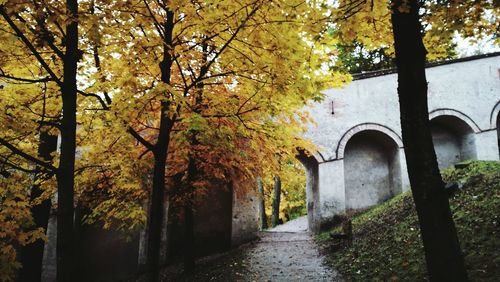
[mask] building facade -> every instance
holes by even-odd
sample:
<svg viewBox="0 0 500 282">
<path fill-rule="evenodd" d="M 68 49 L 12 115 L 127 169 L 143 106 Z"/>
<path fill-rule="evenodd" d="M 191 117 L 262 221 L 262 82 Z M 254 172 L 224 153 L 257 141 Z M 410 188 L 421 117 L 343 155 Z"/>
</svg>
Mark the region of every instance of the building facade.
<svg viewBox="0 0 500 282">
<path fill-rule="evenodd" d="M 346 211 L 371 207 L 409 189 L 409 183 L 401 134 L 400 115 L 397 91 L 397 75 L 393 70 L 356 75 L 353 82 L 340 89 L 329 89 L 324 92 L 326 96 L 323 101 L 312 105 L 308 110 L 317 124 L 310 127 L 306 134 L 320 149 L 314 156 L 302 161 L 306 168 L 308 180 L 307 185 L 310 230 L 318 230 L 319 226 L 335 215 Z M 441 169 L 463 160 L 473 159 L 486 160 L 499 160 L 500 67 L 500 53 L 496 53 L 450 61 L 428 66 L 426 70 L 428 85 L 428 100 L 431 129 L 439 165 Z"/>
</svg>

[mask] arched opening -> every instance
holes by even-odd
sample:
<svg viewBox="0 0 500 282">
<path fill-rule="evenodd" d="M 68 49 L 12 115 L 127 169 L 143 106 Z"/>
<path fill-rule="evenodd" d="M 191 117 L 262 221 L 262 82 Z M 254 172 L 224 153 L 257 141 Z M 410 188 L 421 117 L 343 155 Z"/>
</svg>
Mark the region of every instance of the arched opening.
<svg viewBox="0 0 500 282">
<path fill-rule="evenodd" d="M 498 144 L 498 148 L 499 158 L 500 160 L 500 111 L 498 115 L 497 114 L 496 125 L 497 136 Z"/>
<path fill-rule="evenodd" d="M 263 194 L 263 198 L 259 206 L 259 213 L 261 228 L 269 231 L 278 232 L 296 232 L 311 231 L 315 232 L 319 230 L 319 206 L 318 183 L 318 163 L 315 157 L 299 149 L 295 159 L 288 159 L 280 163 L 279 173 L 269 173 L 264 175 L 260 180 L 257 185 L 259 189 Z M 276 197 L 279 192 L 280 198 Z"/>
<path fill-rule="evenodd" d="M 399 149 L 395 141 L 387 135 L 381 132 L 373 130 L 366 130 L 354 134 L 347 142 L 344 152 L 344 173 L 346 205 L 346 210 L 364 209 L 378 204 L 402 192 L 401 171 L 399 153 Z"/>
<path fill-rule="evenodd" d="M 464 121 L 455 116 L 448 115 L 436 116 L 431 120 L 430 127 L 433 141 L 440 170 L 461 161 L 472 159 L 476 159 L 475 133 L 469 125 Z"/>
</svg>

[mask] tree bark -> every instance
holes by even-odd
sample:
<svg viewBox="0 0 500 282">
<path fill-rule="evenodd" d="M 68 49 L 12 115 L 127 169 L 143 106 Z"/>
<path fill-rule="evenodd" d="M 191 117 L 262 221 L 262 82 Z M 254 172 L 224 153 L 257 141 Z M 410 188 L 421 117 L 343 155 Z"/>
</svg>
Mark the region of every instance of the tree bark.
<svg viewBox="0 0 500 282">
<path fill-rule="evenodd" d="M 260 229 L 263 230 L 267 229 L 268 228 L 267 223 L 267 217 L 265 211 L 264 191 L 263 186 L 262 179 L 263 178 L 259 177 L 257 179 L 257 186 L 260 199 L 259 202 L 259 214 L 261 226 Z"/>
<path fill-rule="evenodd" d="M 21 260 L 22 268 L 19 274 L 19 281 L 41 281 L 41 276 L 44 245 L 44 240 L 38 240 L 21 248 Z M 51 153 L 55 152 L 57 147 L 57 136 L 51 135 L 45 131 L 41 131 L 39 139 L 38 156 L 43 160 L 48 162 L 52 160 Z M 32 206 L 31 211 L 36 227 L 41 227 L 47 230 L 48 223 L 50 215 L 51 204 L 51 200 L 50 198 L 43 201 L 38 205 Z M 33 200 L 38 198 L 42 195 L 43 191 L 38 183 L 40 179 L 40 173 L 38 168 L 34 176 L 34 183 L 31 190 L 30 199 Z"/>
<path fill-rule="evenodd" d="M 194 251 L 194 218 L 192 205 L 188 202 L 184 207 L 184 266 L 184 272 L 189 274 L 193 272 L 195 268 Z"/>
<path fill-rule="evenodd" d="M 147 258 L 148 280 L 152 282 L 159 281 L 161 241 L 162 228 L 162 224 L 165 217 L 164 212 L 165 184 L 166 159 L 169 146 L 170 136 L 174 121 L 169 117 L 170 103 L 164 100 L 161 104 L 160 124 L 157 141 L 152 151 L 154 156 L 153 183 L 151 198 L 151 204 L 149 212 L 148 221 L 149 230 L 148 235 Z M 161 72 L 161 81 L 166 84 L 170 84 L 171 75 L 172 57 L 169 51 L 172 45 L 172 34 L 174 26 L 174 13 L 168 9 L 164 26 L 164 50 L 163 59 L 160 64 Z"/>
<path fill-rule="evenodd" d="M 166 148 L 165 147 L 156 151 L 156 153 L 154 157 L 155 161 L 153 175 L 153 185 L 152 189 L 150 210 L 148 218 L 149 222 L 147 262 L 149 281 L 159 281 L 159 264 L 161 240 L 161 229 L 164 216 L 164 184 L 166 160 Z M 165 143 L 169 143 L 168 139 Z"/>
<path fill-rule="evenodd" d="M 279 176 L 275 176 L 274 179 L 274 192 L 272 206 L 272 213 L 271 222 L 273 228 L 279 224 L 279 209 L 280 205 L 281 187 L 281 181 Z"/>
<path fill-rule="evenodd" d="M 187 173 L 187 183 L 184 198 L 185 203 L 184 208 L 184 272 L 190 274 L 194 272 L 195 266 L 195 257 L 194 242 L 195 238 L 194 233 L 194 213 L 193 215 L 194 200 L 193 196 L 195 192 L 194 182 L 199 179 L 200 175 L 197 166 L 197 160 L 196 155 L 192 151 L 189 155 L 189 159 Z M 204 83 L 199 81 L 196 85 L 196 90 L 197 90 L 194 102 L 192 106 L 194 113 L 201 114 L 203 105 L 203 97 Z M 200 77 L 207 72 L 208 64 L 208 45 L 203 42 L 202 47 L 203 55 L 200 70 Z M 197 131 L 192 131 L 189 141 L 190 145 L 193 149 L 200 144 L 197 137 L 198 133 Z"/>
<path fill-rule="evenodd" d="M 73 220 L 74 212 L 74 175 L 76 144 L 76 122 L 77 100 L 77 83 L 76 79 L 77 69 L 77 65 L 80 55 L 78 48 L 78 4 L 77 0 L 67 0 L 66 4 L 68 12 L 69 20 L 66 26 L 66 38 L 65 36 L 66 51 L 63 64 L 62 107 L 63 112 L 61 124 L 61 145 L 60 164 L 56 175 L 58 184 L 57 236 L 57 282 L 70 281 L 74 278 L 74 224 Z"/>
<path fill-rule="evenodd" d="M 190 274 L 194 272 L 195 266 L 194 238 L 194 216 L 193 212 L 194 200 L 193 198 L 194 188 L 193 184 L 196 180 L 199 174 L 196 165 L 196 161 L 194 157 L 190 154 L 188 163 L 187 174 L 187 182 L 186 187 L 187 189 L 183 191 L 184 195 L 184 208 L 183 206 L 184 214 L 184 239 L 183 243 L 184 259 L 184 272 Z M 198 144 L 195 133 L 193 133 L 190 141 L 192 146 Z"/>
<path fill-rule="evenodd" d="M 429 126 L 427 98 L 427 83 L 425 73 L 425 61 L 426 51 L 422 41 L 421 26 L 419 16 L 419 4 L 417 0 L 411 0 L 406 3 L 402 0 L 392 0 L 392 21 L 396 55 L 396 63 L 398 71 L 398 92 L 400 105 L 402 134 L 408 170 L 412 192 L 418 216 L 424 248 L 428 274 L 431 281 L 467 281 L 467 276 L 462 255 L 447 197 L 444 190 L 444 184 L 441 178 Z M 399 8 L 409 8 L 409 12 Z"/>
</svg>

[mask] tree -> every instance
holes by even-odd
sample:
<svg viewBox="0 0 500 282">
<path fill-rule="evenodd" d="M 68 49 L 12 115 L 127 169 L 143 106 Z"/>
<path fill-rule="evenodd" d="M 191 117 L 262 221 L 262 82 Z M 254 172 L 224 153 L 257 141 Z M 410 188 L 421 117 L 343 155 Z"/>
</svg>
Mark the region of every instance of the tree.
<svg viewBox="0 0 500 282">
<path fill-rule="evenodd" d="M 0 219 L 2 240 L 0 242 L 0 279 L 4 281 L 12 281 L 21 265 L 17 260 L 16 250 L 15 246 L 24 246 L 39 241 L 43 241 L 44 235 L 44 230 L 36 227 L 30 212 L 30 199 L 23 190 L 19 188 L 19 184 L 31 185 L 31 179 L 24 174 L 18 171 L 10 171 L 8 177 L 0 176 L 0 205 L 3 207 L 0 210 Z"/>
<path fill-rule="evenodd" d="M 282 152 L 281 157 L 275 157 L 276 167 L 273 167 L 273 170 L 267 169 L 263 170 L 262 184 L 264 192 L 264 199 L 269 213 L 273 214 L 275 194 L 274 195 L 276 184 L 275 177 L 278 171 L 281 185 L 281 191 L 278 215 L 276 218 L 285 222 L 307 214 L 307 204 L 306 181 L 305 171 L 302 164 L 291 154 Z M 313 151 L 318 149 L 313 145 L 309 145 L 308 150 Z M 295 148 L 289 152 L 299 154 Z M 279 153 L 279 150 L 275 150 L 274 153 Z"/>
<path fill-rule="evenodd" d="M 158 280 L 161 226 L 164 216 L 163 200 L 167 176 L 182 175 L 178 183 L 182 200 L 196 202 L 207 190 L 227 186 L 236 181 L 243 182 L 278 166 L 274 153 L 294 156 L 296 144 L 308 145 L 298 135 L 309 118 L 305 113 L 295 113 L 309 101 L 321 99 L 320 89 L 345 83 L 349 78 L 330 71 L 328 55 L 333 48 L 327 34 L 329 9 L 325 2 L 283 1 L 273 2 L 257 0 L 238 3 L 231 1 L 210 2 L 176 1 L 167 4 L 151 1 L 68 1 L 64 3 L 58 1 L 32 2 L 0 2 L 2 48 L 1 67 L 5 93 L 9 93 L 5 121 L 13 120 L 11 128 L 2 124 L 2 154 L 7 164 L 16 165 L 16 177 L 9 176 L 6 182 L 22 179 L 16 187 L 20 192 L 29 179 L 30 166 L 36 164 L 57 177 L 44 181 L 58 187 L 58 280 L 67 280 L 73 272 L 74 238 L 74 203 L 90 211 L 83 221 L 104 223 L 104 227 L 114 226 L 123 230 L 140 226 L 145 219 L 139 203 L 149 193 L 151 206 L 148 210 L 148 266 L 151 280 Z M 33 131 L 42 112 L 44 126 L 51 126 L 51 133 L 61 134 L 61 152 L 49 163 L 36 157 L 37 134 L 25 134 Z M 47 183 L 43 194 L 48 200 L 53 192 Z M 52 99 L 43 104 L 37 99 L 44 93 Z M 29 110 L 28 118 L 15 120 L 15 116 L 25 116 L 23 110 Z M 252 185 L 239 185 L 242 194 Z M 17 199 L 14 204 L 24 204 L 26 197 Z M 114 101 L 113 108 L 109 109 L 111 95 Z M 74 157 L 78 146 L 78 158 Z"/>
<path fill-rule="evenodd" d="M 265 198 L 264 189 L 262 181 L 262 177 L 261 179 L 260 175 L 257 179 L 257 188 L 259 195 L 259 209 L 260 229 L 264 230 L 268 228 L 267 223 L 267 218 L 265 208 Z"/>
<path fill-rule="evenodd" d="M 353 74 L 370 71 L 374 71 L 384 69 L 389 69 L 394 67 L 393 58 L 391 55 L 387 54 L 388 47 L 383 47 L 372 50 L 368 50 L 361 44 L 355 41 L 351 43 L 342 43 L 337 45 L 338 51 L 338 63 L 335 68 L 339 70 L 346 71 Z"/>
<path fill-rule="evenodd" d="M 280 208 L 281 190 L 281 181 L 279 176 L 275 176 L 274 179 L 274 189 L 273 195 L 272 208 L 271 223 L 273 227 L 275 227 L 280 224 L 279 219 Z"/>
<path fill-rule="evenodd" d="M 38 160 L 51 165 L 56 148 L 57 137 L 53 135 L 56 129 L 51 125 L 47 125 L 52 119 L 51 117 L 58 114 L 50 105 L 57 100 L 50 92 L 50 87 L 44 79 L 36 83 L 37 79 L 32 77 L 30 72 L 36 72 L 37 66 L 31 65 L 28 59 L 23 62 L 32 68 L 24 68 L 10 64 L 12 57 L 0 63 L 0 81 L 6 83 L 1 90 L 0 107 L 7 110 L 0 117 L 1 124 L 0 131 L 0 167 L 2 187 L 0 191 L 2 200 L 8 207 L 8 202 L 15 201 L 18 207 L 22 206 L 27 213 L 21 212 L 26 219 L 18 221 L 20 230 L 18 235 L 5 225 L 10 223 L 9 217 L 16 218 L 13 214 L 9 214 L 9 208 L 5 209 L 0 224 L 7 232 L 5 233 L 7 245 L 14 241 L 19 242 L 22 266 L 19 278 L 22 281 L 32 281 L 40 278 L 43 249 L 44 245 L 43 236 L 39 236 L 36 240 L 26 240 L 32 229 L 37 229 L 37 234 L 42 234 L 47 227 L 51 205 L 51 194 L 54 188 L 52 179 L 55 172 L 41 165 L 37 164 Z M 17 268 L 21 267 L 12 256 L 10 261 L 3 261 L 3 266 Z M 7 51 L 12 45 L 0 47 L 0 53 Z M 1 272 L 11 276 L 13 272 L 5 270 Z M 13 253 L 4 249 L 2 254 L 9 255 Z M 26 112 L 21 115 L 23 108 Z M 12 92 L 19 95 L 10 95 Z M 25 239 L 15 238 L 20 236 Z"/>
<path fill-rule="evenodd" d="M 439 170 L 429 125 L 427 101 L 427 83 L 425 73 L 426 52 L 422 39 L 419 15 L 419 4 L 417 0 L 407 2 L 394 0 L 392 4 L 392 21 L 398 73 L 398 92 L 400 104 L 402 135 L 407 163 L 411 188 L 418 216 L 430 281 L 467 281 L 467 275 L 460 247 L 443 182 Z"/>
<path fill-rule="evenodd" d="M 430 62 L 439 61 L 453 58 L 457 56 L 455 38 L 457 34 L 472 43 L 479 39 L 493 35 L 497 31 L 499 10 L 495 8 L 495 1 L 490 0 L 484 1 L 466 1 L 446 0 L 442 1 L 430 0 L 421 2 L 421 8 L 419 12 L 421 19 L 424 45 L 427 51 L 426 60 Z M 391 25 L 391 11 L 387 1 L 375 0 L 366 1 L 362 0 L 344 0 L 339 2 L 333 14 L 333 18 L 336 24 L 331 33 L 338 42 L 339 51 L 337 55 L 347 68 L 351 68 L 350 60 L 345 51 L 355 48 L 352 55 L 357 58 L 361 51 L 367 56 L 374 58 L 376 65 L 384 61 L 384 57 L 395 58 Z"/>
<path fill-rule="evenodd" d="M 58 205 L 57 212 L 58 221 L 57 242 L 57 281 L 67 281 L 73 277 L 74 265 L 74 189 L 77 113 L 77 94 L 96 99 L 103 108 L 107 109 L 107 104 L 102 97 L 96 94 L 77 89 L 78 62 L 82 59 L 83 53 L 79 48 L 79 41 L 83 39 L 79 35 L 79 27 L 86 27 L 80 23 L 78 0 L 69 0 L 64 3 L 54 1 L 26 3 L 8 2 L 4 1 L 0 2 L 0 13 L 3 25 L 9 28 L 2 30 L 3 36 L 8 38 L 7 42 L 11 48 L 3 51 L 14 58 L 23 53 L 24 59 L 11 59 L 8 65 L 9 70 L 19 63 L 22 69 L 35 65 L 39 73 L 35 73 L 28 69 L 29 77 L 2 75 L 9 80 L 35 84 L 47 84 L 46 88 L 58 93 L 59 102 L 43 106 L 44 115 L 46 108 L 58 108 L 59 116 L 51 116 L 49 120 L 43 122 L 58 128 L 61 138 L 61 146 L 57 167 L 36 157 L 36 154 L 27 153 L 4 138 L 0 139 L 3 146 L 15 154 L 55 175 L 57 182 Z M 33 98 L 30 88 L 9 92 L 15 94 L 27 93 L 29 97 Z M 16 108 L 16 114 L 20 114 L 22 108 Z M 28 110 L 35 111 L 27 103 Z M 54 11 L 66 11 L 58 14 Z"/>
<path fill-rule="evenodd" d="M 41 187 L 41 182 L 43 182 L 45 177 L 52 177 L 52 175 L 44 175 L 43 168 L 38 167 L 34 173 L 33 182 L 30 193 L 31 209 L 35 226 L 47 230 L 50 215 L 51 205 L 51 199 L 43 197 L 42 195 L 44 191 Z M 21 250 L 21 260 L 22 268 L 19 274 L 19 281 L 37 281 L 41 278 L 44 243 L 42 240 L 38 240 L 30 244 L 23 246 Z M 52 154 L 56 153 L 57 141 L 57 136 L 51 135 L 46 131 L 41 131 L 39 135 L 38 156 L 43 161 L 48 162 L 52 162 Z M 37 202 L 41 203 L 33 204 Z"/>
<path fill-rule="evenodd" d="M 281 131 L 271 131 L 288 122 L 296 129 L 293 112 L 311 98 L 320 98 L 319 89 L 329 84 L 342 83 L 344 76 L 332 77 L 322 67 L 328 63 L 326 55 L 318 50 L 328 48 L 324 33 L 326 21 L 322 20 L 327 11 L 326 6 L 298 1 L 295 5 L 285 1 L 273 3 L 262 1 L 204 3 L 181 1 L 166 5 L 141 1 L 134 5 L 122 5 L 123 17 L 117 19 L 121 26 L 121 37 L 131 43 L 115 51 L 124 58 L 135 57 L 124 73 L 123 66 L 115 71 L 121 93 L 113 97 L 129 105 L 116 114 L 130 125 L 129 131 L 146 149 L 145 155 L 152 151 L 155 161 L 149 216 L 148 263 L 150 273 L 158 273 L 158 255 L 163 207 L 165 166 L 169 177 L 181 173 L 185 176 L 183 184 L 184 200 L 212 186 L 204 187 L 207 182 L 199 180 L 211 174 L 205 163 L 213 164 L 212 173 L 216 179 L 224 179 L 226 184 L 229 177 L 223 174 L 236 170 L 227 168 L 236 166 L 235 148 L 256 151 L 256 143 L 264 145 Z M 229 162 L 217 166 L 214 158 L 221 155 Z M 268 133 L 272 138 L 257 138 L 261 133 Z M 156 66 L 161 57 L 162 62 L 158 70 L 150 66 Z M 214 136 L 213 132 L 222 132 L 222 138 Z M 156 280 L 159 274 L 152 274 L 151 280 Z M 254 173 L 247 167 L 247 175 Z M 134 97 L 134 104 L 130 103 L 130 97 Z M 164 151 L 168 160 L 164 162 Z"/>
<path fill-rule="evenodd" d="M 434 60 L 446 57 L 450 52 L 450 41 L 455 32 L 467 36 L 481 37 L 495 32 L 498 25 L 498 12 L 493 1 L 471 1 L 464 3 L 455 0 L 445 1 L 391 1 L 390 10 L 385 1 L 343 1 L 339 6 L 337 15 L 340 34 L 374 48 L 391 46 L 394 41 L 395 58 L 398 71 L 398 93 L 400 101 L 402 133 L 411 187 L 419 219 L 430 279 L 435 281 L 450 280 L 462 281 L 467 279 L 462 257 L 447 198 L 444 194 L 444 185 L 440 176 L 429 128 L 427 101 L 427 84 L 425 76 L 425 60 Z M 360 25 L 350 25 L 363 19 Z M 392 23 L 392 32 L 390 30 L 389 19 Z M 419 14 L 421 5 L 423 13 Z M 421 18 L 424 26 L 420 22 Z"/>
</svg>

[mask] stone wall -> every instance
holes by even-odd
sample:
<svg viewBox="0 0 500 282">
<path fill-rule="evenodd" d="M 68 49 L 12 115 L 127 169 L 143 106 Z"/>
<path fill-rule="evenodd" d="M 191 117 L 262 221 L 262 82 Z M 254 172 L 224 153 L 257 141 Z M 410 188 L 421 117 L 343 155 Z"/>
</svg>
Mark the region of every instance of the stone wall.
<svg viewBox="0 0 500 282">
<path fill-rule="evenodd" d="M 118 232 L 110 230 L 105 230 L 97 226 L 83 225 L 78 228 L 76 242 L 77 252 L 78 256 L 76 259 L 76 272 L 78 277 L 74 281 L 119 281 L 128 278 L 136 273 L 139 241 L 138 233 L 127 238 Z M 56 281 L 56 249 L 57 227 L 57 220 L 55 215 L 50 217 L 47 233 L 48 239 L 44 247 L 44 251 L 41 282 L 51 282 Z"/>
<path fill-rule="evenodd" d="M 233 189 L 232 214 L 231 242 L 231 246 L 237 246 L 252 240 L 256 238 L 256 235 L 259 229 L 258 195 L 256 190 L 251 190 L 246 193 L 240 191 L 237 183 L 235 183 Z"/>
<path fill-rule="evenodd" d="M 318 163 L 317 158 L 311 155 L 307 155 L 305 152 L 301 152 L 296 158 L 303 164 L 306 175 L 306 196 L 308 224 L 308 230 L 315 232 L 319 232 L 320 228 L 321 216 L 320 209 L 318 176 L 319 172 L 318 167 Z"/>
<path fill-rule="evenodd" d="M 350 139 L 346 147 L 344 162 L 344 169 L 346 206 L 346 210 L 357 209 L 361 209 L 373 206 L 382 202 L 401 192 L 401 182 L 399 174 L 398 148 L 394 142 L 387 137 L 375 131 L 363 131 Z"/>
<path fill-rule="evenodd" d="M 318 195 L 311 196 L 319 199 L 319 210 L 317 218 L 322 222 L 330 220 L 335 214 L 341 213 L 348 209 L 370 206 L 386 199 L 388 195 L 394 195 L 409 189 L 409 184 L 402 142 L 397 87 L 397 74 L 391 73 L 383 75 L 373 74 L 359 76 L 365 78 L 356 80 L 340 89 L 328 89 L 324 91 L 325 97 L 324 101 L 312 104 L 307 109 L 317 124 L 310 127 L 304 137 L 311 139 L 320 149 L 315 155 L 318 161 Z M 440 167 L 440 169 L 459 161 L 469 159 L 498 160 L 500 153 L 500 135 L 498 127 L 498 117 L 500 113 L 500 53 L 466 59 L 440 64 L 427 68 L 429 117 L 432 121 L 432 131 Z M 395 148 L 391 153 L 380 147 L 367 136 L 358 139 L 357 135 L 367 131 L 375 131 L 393 141 Z"/>
<path fill-rule="evenodd" d="M 195 251 L 197 256 L 203 256 L 228 250 L 232 246 L 236 246 L 254 239 L 258 230 L 257 195 L 253 190 L 246 194 L 233 192 L 233 187 L 220 187 L 220 189 L 213 189 L 207 192 L 202 202 L 196 206 L 194 213 Z M 147 235 L 145 231 L 134 233 L 127 241 L 119 232 L 107 230 L 94 226 L 82 225 L 78 231 L 78 267 L 77 271 L 80 281 L 120 281 L 132 277 L 139 271 L 143 271 L 146 258 L 146 247 Z M 161 242 L 166 248 L 161 251 L 162 260 L 165 261 L 165 253 L 168 254 L 167 262 L 179 262 L 182 257 L 182 246 L 184 233 L 182 222 L 174 217 L 173 210 L 169 210 L 170 223 L 164 226 L 163 237 L 169 236 L 168 242 Z M 50 218 L 48 230 L 48 240 L 45 245 L 42 277 L 42 281 L 47 282 L 55 281 L 56 275 L 56 255 L 57 221 L 55 215 Z"/>
</svg>

